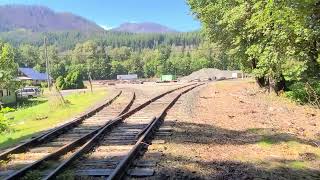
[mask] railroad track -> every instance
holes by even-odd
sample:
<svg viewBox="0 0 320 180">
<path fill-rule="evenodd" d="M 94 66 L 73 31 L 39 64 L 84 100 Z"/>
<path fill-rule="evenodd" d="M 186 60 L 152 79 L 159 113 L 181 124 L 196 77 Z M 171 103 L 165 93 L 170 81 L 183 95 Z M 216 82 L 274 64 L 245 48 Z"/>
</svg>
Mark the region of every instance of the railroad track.
<svg viewBox="0 0 320 180">
<path fill-rule="evenodd" d="M 141 151 L 147 144 L 149 139 L 157 128 L 161 125 L 161 123 L 167 112 L 179 98 L 183 94 L 200 85 L 194 85 L 190 87 L 188 86 L 170 92 L 147 101 L 138 107 L 114 120 L 102 129 L 89 141 L 71 155 L 58 167 L 50 171 L 50 172 L 44 179 L 56 179 L 60 173 L 64 178 L 89 179 L 99 178 L 120 179 L 126 174 L 126 170 L 130 167 L 134 159 L 139 155 Z M 65 172 L 68 171 L 64 176 L 62 172 Z M 72 177 L 68 177 L 69 173 Z"/>
<path fill-rule="evenodd" d="M 18 179 L 24 175 L 30 169 L 43 165 L 43 162 L 48 162 L 80 146 L 84 143 L 96 133 L 109 121 L 122 114 L 127 112 L 129 110 L 135 99 L 135 94 L 127 92 L 123 94 L 121 90 L 119 93 L 110 100 L 79 117 L 72 121 L 54 129 L 44 134 L 32 139 L 5 152 L 0 154 L 1 164 L 0 179 Z"/>
<path fill-rule="evenodd" d="M 72 127 L 72 130 L 63 133 L 52 141 L 44 143 L 40 146 L 33 147 L 22 153 L 10 155 L 10 161 L 5 165 L 9 169 L 6 174 L 0 172 L 0 178 L 5 179 L 36 179 L 54 179 L 66 169 L 70 164 L 76 160 L 80 160 L 80 163 L 84 163 L 75 173 L 76 177 L 91 175 L 108 177 L 112 179 L 121 177 L 130 164 L 132 160 L 155 127 L 160 123 L 166 112 L 182 94 L 196 87 L 191 84 L 171 90 L 147 101 L 139 105 L 135 108 L 128 112 L 123 114 L 132 104 L 134 96 L 124 110 L 120 111 L 120 106 L 115 106 L 114 110 L 123 115 L 120 115 L 101 126 L 101 124 L 92 126 L 92 121 L 87 124 L 85 128 L 79 129 Z M 100 148 L 109 150 L 104 152 L 109 154 L 112 149 L 116 153 L 127 153 L 126 156 L 119 157 L 130 157 L 116 160 L 116 165 L 113 169 L 111 168 L 104 169 L 104 174 L 86 174 L 87 170 L 82 167 L 87 167 L 82 159 L 84 154 L 88 153 L 94 147 L 94 151 L 90 156 L 100 151 Z M 18 159 L 32 159 L 34 154 L 40 154 L 40 158 L 38 157 L 27 165 L 19 166 Z M 38 138 L 41 139 L 51 137 L 50 132 Z M 100 161 L 107 165 L 107 160 L 101 157 Z M 106 115 L 102 114 L 102 117 L 106 123 Z M 98 113 L 92 117 L 100 117 Z M 81 124 L 85 125 L 85 119 Z M 78 135 L 78 133 L 84 133 L 84 135 Z M 117 103 L 112 103 L 109 107 L 115 104 Z M 95 162 L 98 167 L 99 162 Z M 107 170 L 109 173 L 105 173 Z"/>
</svg>

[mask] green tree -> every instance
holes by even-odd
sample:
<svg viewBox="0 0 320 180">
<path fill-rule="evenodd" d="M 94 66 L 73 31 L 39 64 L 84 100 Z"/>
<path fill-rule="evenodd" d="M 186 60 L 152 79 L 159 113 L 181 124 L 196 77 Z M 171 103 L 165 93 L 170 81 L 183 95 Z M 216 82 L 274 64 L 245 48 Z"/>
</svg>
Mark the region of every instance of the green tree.
<svg viewBox="0 0 320 180">
<path fill-rule="evenodd" d="M 0 41 L 0 89 L 7 89 L 11 90 L 15 88 L 17 86 L 17 82 L 13 80 L 17 77 L 17 72 L 18 68 L 17 64 L 14 62 L 15 56 L 15 52 L 12 46 L 11 46 L 7 43 L 1 43 Z"/>
<path fill-rule="evenodd" d="M 117 75 L 126 74 L 127 74 L 127 71 L 125 67 L 121 62 L 117 61 L 112 61 L 111 64 L 111 71 L 110 76 L 112 79 L 116 79 Z"/>
<path fill-rule="evenodd" d="M 39 49 L 36 47 L 29 44 L 24 44 L 20 46 L 19 49 L 21 57 L 20 61 L 18 62 L 19 66 L 26 67 L 33 67 L 37 64 L 41 64 L 39 55 Z"/>
<path fill-rule="evenodd" d="M 287 82 L 293 79 L 298 79 L 319 78 L 319 64 L 316 60 L 319 56 L 319 13 L 320 15 L 319 6 L 320 2 L 316 0 L 305 1 L 303 0 L 275 1 L 271 0 L 265 1 L 258 0 L 248 1 L 226 0 L 217 0 L 213 1 L 209 0 L 188 0 L 189 5 L 196 16 L 202 23 L 204 32 L 209 38 L 213 42 L 219 43 L 229 56 L 241 63 L 241 68 L 246 71 L 254 74 L 261 86 L 268 86 L 270 90 L 278 91 L 284 88 Z"/>
</svg>

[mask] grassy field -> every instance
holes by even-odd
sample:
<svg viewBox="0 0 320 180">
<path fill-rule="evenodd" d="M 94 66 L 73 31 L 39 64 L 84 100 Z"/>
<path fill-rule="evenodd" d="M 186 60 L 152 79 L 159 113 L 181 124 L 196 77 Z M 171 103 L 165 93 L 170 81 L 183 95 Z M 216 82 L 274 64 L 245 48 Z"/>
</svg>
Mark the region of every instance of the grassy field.
<svg viewBox="0 0 320 180">
<path fill-rule="evenodd" d="M 50 95 L 44 98 L 37 98 L 29 101 L 22 106 L 17 108 L 16 111 L 7 114 L 6 116 L 10 119 L 12 131 L 5 134 L 1 134 L 0 139 L 0 149 L 5 148 L 17 142 L 30 137 L 41 131 L 51 128 L 63 122 L 72 118 L 91 107 L 95 104 L 99 102 L 106 97 L 107 93 L 106 89 L 99 89 L 101 90 L 96 90 L 94 94 L 88 93 L 78 93 L 70 94 L 64 98 L 69 102 L 67 105 L 62 105 L 57 97 L 57 96 Z"/>
</svg>

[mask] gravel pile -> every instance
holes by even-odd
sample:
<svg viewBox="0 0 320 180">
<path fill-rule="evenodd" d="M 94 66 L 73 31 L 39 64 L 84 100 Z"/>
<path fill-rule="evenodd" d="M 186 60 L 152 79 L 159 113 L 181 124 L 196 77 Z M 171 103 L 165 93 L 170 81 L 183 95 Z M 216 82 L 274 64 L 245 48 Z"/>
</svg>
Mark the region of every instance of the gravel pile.
<svg viewBox="0 0 320 180">
<path fill-rule="evenodd" d="M 235 72 L 240 72 L 238 71 L 231 71 L 221 70 L 213 68 L 205 68 L 198 71 L 196 71 L 189 75 L 184 77 L 180 78 L 181 81 L 187 81 L 198 80 L 198 79 L 202 81 L 204 80 L 208 80 L 209 78 L 213 80 L 218 79 L 225 79 L 232 78 L 232 73 Z"/>
</svg>

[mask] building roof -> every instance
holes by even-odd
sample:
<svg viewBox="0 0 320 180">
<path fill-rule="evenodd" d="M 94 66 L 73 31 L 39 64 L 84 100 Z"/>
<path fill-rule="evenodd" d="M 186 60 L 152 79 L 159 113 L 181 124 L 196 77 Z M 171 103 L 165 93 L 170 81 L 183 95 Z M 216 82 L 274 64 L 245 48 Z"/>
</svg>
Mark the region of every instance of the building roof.
<svg viewBox="0 0 320 180">
<path fill-rule="evenodd" d="M 23 73 L 23 74 L 29 78 L 31 78 L 33 80 L 47 80 L 47 73 L 41 73 L 36 71 L 32 68 L 19 68 L 19 71 Z"/>
</svg>

